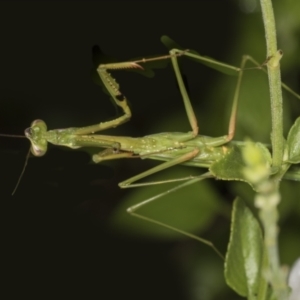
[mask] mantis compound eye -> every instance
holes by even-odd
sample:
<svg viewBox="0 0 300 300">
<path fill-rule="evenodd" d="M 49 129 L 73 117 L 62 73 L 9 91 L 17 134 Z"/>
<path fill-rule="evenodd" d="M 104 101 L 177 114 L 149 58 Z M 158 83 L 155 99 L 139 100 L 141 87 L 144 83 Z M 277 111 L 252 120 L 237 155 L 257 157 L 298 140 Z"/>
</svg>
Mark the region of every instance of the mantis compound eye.
<svg viewBox="0 0 300 300">
<path fill-rule="evenodd" d="M 120 148 L 112 148 L 112 153 L 114 154 L 118 154 L 120 152 L 119 149 Z"/>
<path fill-rule="evenodd" d="M 31 151 L 34 156 L 42 156 L 46 153 L 47 149 L 47 141 L 45 137 L 45 135 L 47 131 L 47 127 L 44 121 L 40 120 L 36 120 L 32 122 L 31 127 L 25 129 L 25 136 L 30 140 L 31 144 Z"/>
</svg>

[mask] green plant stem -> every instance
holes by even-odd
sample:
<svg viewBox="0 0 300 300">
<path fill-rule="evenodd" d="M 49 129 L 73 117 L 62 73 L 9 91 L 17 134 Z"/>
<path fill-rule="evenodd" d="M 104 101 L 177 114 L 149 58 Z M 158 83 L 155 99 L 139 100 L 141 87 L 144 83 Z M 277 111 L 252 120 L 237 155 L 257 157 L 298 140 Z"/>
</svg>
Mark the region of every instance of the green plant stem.
<svg viewBox="0 0 300 300">
<path fill-rule="evenodd" d="M 271 59 L 276 57 L 277 51 L 277 44 L 275 23 L 273 9 L 271 0 L 260 0 L 261 4 L 264 25 L 265 31 L 267 51 L 267 56 L 269 60 L 267 64 L 268 69 L 268 73 L 270 94 L 271 106 L 272 128 L 271 138 L 273 153 L 273 167 L 276 169 L 281 167 L 283 156 L 284 143 L 283 134 L 283 123 L 282 119 L 283 114 L 282 105 L 281 77 L 280 72 L 280 66 L 279 61 L 281 57 L 275 61 Z"/>
<path fill-rule="evenodd" d="M 277 225 L 278 217 L 278 213 L 277 206 L 280 201 L 280 195 L 278 190 L 274 181 L 269 179 L 261 183 L 259 187 L 260 192 L 256 194 L 255 201 L 255 206 L 260 209 L 259 215 L 263 225 L 264 229 L 264 241 L 267 253 L 268 259 L 268 267 L 264 271 L 265 276 L 267 276 L 267 280 L 271 283 L 272 289 L 276 300 L 288 300 L 289 290 L 286 283 L 286 275 L 283 271 L 280 266 L 278 248 L 278 229 Z"/>
<path fill-rule="evenodd" d="M 271 138 L 273 153 L 273 171 L 278 173 L 260 185 L 260 192 L 256 196 L 255 203 L 260 210 L 259 215 L 264 228 L 264 241 L 267 252 L 269 265 L 265 273 L 272 287 L 275 299 L 280 300 L 287 300 L 289 292 L 286 283 L 285 276 L 281 270 L 278 249 L 278 230 L 277 226 L 278 216 L 277 206 L 280 201 L 279 186 L 280 177 L 276 175 L 283 175 L 282 171 L 283 154 L 284 150 L 283 125 L 282 93 L 281 88 L 280 61 L 282 54 L 281 50 L 277 50 L 276 30 L 272 4 L 271 0 L 260 0 L 261 4 L 266 39 L 267 53 L 267 62 L 270 96 L 271 106 L 272 128 Z"/>
</svg>

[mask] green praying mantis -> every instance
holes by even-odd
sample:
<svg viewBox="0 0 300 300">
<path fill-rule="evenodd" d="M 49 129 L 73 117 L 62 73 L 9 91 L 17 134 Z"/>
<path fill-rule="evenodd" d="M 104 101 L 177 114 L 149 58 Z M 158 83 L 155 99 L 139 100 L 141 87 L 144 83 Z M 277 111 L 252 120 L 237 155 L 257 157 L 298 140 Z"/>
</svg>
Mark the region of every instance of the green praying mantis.
<svg viewBox="0 0 300 300">
<path fill-rule="evenodd" d="M 75 149 L 83 147 L 92 147 L 105 149 L 91 157 L 96 164 L 107 160 L 139 158 L 163 161 L 162 163 L 148 170 L 119 183 L 120 188 L 129 188 L 166 183 L 184 181 L 177 186 L 128 208 L 127 212 L 133 216 L 156 224 L 178 232 L 202 242 L 210 246 L 221 256 L 219 252 L 211 242 L 189 233 L 138 213 L 140 208 L 168 194 L 195 183 L 208 178 L 214 178 L 224 180 L 238 180 L 250 183 L 243 173 L 244 162 L 242 152 L 246 146 L 245 142 L 232 141 L 235 133 L 236 119 L 241 81 L 246 64 L 249 60 L 257 66 L 250 69 L 260 69 L 269 62 L 271 57 L 262 65 L 247 55 L 243 57 L 240 67 L 236 67 L 199 55 L 193 51 L 176 49 L 171 49 L 168 55 L 133 61 L 99 65 L 97 72 L 102 82 L 116 105 L 121 108 L 123 115 L 112 120 L 85 127 L 48 130 L 45 122 L 41 120 L 35 120 L 25 131 L 25 137 L 31 141 L 31 153 L 35 156 L 43 156 L 46 152 L 48 143 Z M 132 114 L 126 98 L 121 92 L 119 85 L 107 70 L 134 69 L 143 69 L 142 65 L 155 60 L 164 60 L 170 59 L 173 67 L 191 129 L 191 131 L 186 133 L 176 132 L 159 133 L 137 138 L 121 136 L 114 136 L 95 134 L 110 128 L 114 128 L 128 121 Z M 182 55 L 205 64 L 214 65 L 216 69 L 225 68 L 230 72 L 238 75 L 227 133 L 223 136 L 213 137 L 199 135 L 196 117 L 178 65 L 178 60 Z M 155 173 L 180 164 L 194 167 L 207 168 L 207 172 L 201 175 L 155 182 L 138 183 L 138 181 Z M 267 165 L 272 163 L 269 147 L 258 142 L 257 145 L 265 155 Z M 286 154 L 284 162 L 287 171 L 289 165 L 298 163 L 298 160 L 293 160 L 290 155 Z M 299 181 L 299 174 L 293 174 L 288 177 Z M 290 89 L 282 83 L 283 88 L 300 98 Z M 298 128 L 300 123 L 298 118 L 294 128 Z"/>
</svg>

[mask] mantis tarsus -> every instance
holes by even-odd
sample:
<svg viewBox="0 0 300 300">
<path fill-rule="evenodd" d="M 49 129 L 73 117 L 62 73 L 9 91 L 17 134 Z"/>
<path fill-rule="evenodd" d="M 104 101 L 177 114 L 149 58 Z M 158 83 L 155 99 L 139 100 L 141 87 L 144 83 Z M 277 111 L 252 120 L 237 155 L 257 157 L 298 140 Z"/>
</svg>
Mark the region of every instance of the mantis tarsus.
<svg viewBox="0 0 300 300">
<path fill-rule="evenodd" d="M 93 161 L 97 163 L 107 160 L 126 158 L 146 158 L 165 161 L 159 165 L 118 184 L 122 188 L 126 188 L 178 181 L 186 181 L 175 187 L 126 209 L 131 215 L 176 231 L 200 241 L 210 246 L 221 256 L 212 243 L 199 237 L 142 215 L 138 214 L 137 210 L 143 206 L 169 193 L 207 178 L 216 178 L 226 180 L 238 180 L 247 181 L 244 177 L 241 170 L 241 152 L 244 146 L 244 142 L 232 142 L 234 135 L 239 92 L 241 81 L 246 62 L 250 59 L 258 68 L 262 67 L 250 57 L 244 56 L 239 68 L 206 58 L 187 50 L 172 49 L 169 55 L 134 61 L 100 65 L 97 70 L 98 74 L 113 100 L 123 111 L 123 115 L 113 120 L 85 127 L 50 130 L 48 132 L 45 122 L 41 120 L 35 120 L 25 131 L 25 136 L 31 141 L 31 153 L 36 156 L 43 156 L 47 150 L 47 143 L 49 142 L 55 145 L 64 146 L 75 149 L 82 147 L 91 147 L 106 148 L 93 156 Z M 118 83 L 114 79 L 106 70 L 113 70 L 135 68 L 142 69 L 141 64 L 154 60 L 169 59 L 171 59 L 190 125 L 192 130 L 186 133 L 174 132 L 154 134 L 139 138 L 117 136 L 99 135 L 94 133 L 118 126 L 130 120 L 131 112 L 126 99 L 120 91 Z M 230 70 L 238 73 L 238 77 L 227 134 L 219 137 L 211 137 L 198 135 L 198 127 L 196 118 L 180 72 L 177 60 L 179 56 L 184 56 Z M 168 180 L 161 182 L 135 183 L 141 179 L 178 164 L 182 164 L 190 166 L 208 168 L 208 172 L 198 176 Z M 266 147 L 261 144 L 259 145 L 269 153 Z M 235 165 L 228 171 L 228 165 Z M 283 87 L 294 93 L 284 85 Z"/>
</svg>

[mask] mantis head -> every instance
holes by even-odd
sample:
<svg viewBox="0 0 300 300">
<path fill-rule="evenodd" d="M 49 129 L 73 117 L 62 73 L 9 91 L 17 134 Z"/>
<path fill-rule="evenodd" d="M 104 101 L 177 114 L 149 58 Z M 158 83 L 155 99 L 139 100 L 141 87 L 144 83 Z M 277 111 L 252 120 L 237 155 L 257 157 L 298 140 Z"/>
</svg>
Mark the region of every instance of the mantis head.
<svg viewBox="0 0 300 300">
<path fill-rule="evenodd" d="M 32 122 L 30 127 L 26 129 L 25 130 L 25 136 L 30 140 L 31 144 L 31 153 L 35 156 L 42 156 L 46 153 L 47 149 L 47 144 L 48 144 L 45 133 L 47 132 L 47 127 L 45 122 L 41 120 L 36 120 Z"/>
</svg>

